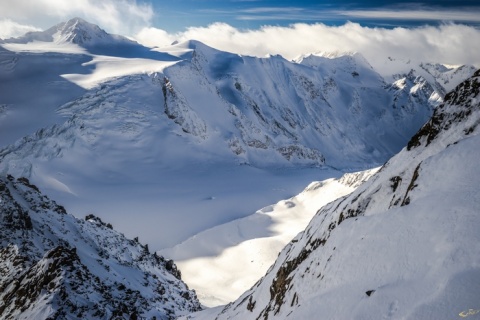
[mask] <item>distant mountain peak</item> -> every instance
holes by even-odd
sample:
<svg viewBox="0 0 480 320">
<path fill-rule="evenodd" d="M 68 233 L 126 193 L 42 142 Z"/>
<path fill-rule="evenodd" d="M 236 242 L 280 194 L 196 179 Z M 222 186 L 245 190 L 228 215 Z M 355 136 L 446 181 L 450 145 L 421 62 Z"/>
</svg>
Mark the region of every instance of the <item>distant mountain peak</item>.
<svg viewBox="0 0 480 320">
<path fill-rule="evenodd" d="M 367 63 L 368 64 L 367 60 L 366 60 L 362 54 L 356 51 L 319 51 L 317 52 L 311 53 L 299 56 L 299 57 L 293 60 L 294 62 L 301 63 L 306 60 L 322 58 L 329 59 L 335 59 L 344 57 L 349 58 Z"/>
<path fill-rule="evenodd" d="M 8 43 L 26 43 L 36 41 L 62 43 L 72 43 L 84 47 L 94 46 L 99 44 L 103 45 L 108 44 L 132 44 L 136 43 L 122 36 L 110 34 L 108 33 L 97 25 L 89 22 L 79 17 L 75 17 L 65 22 L 62 22 L 44 31 L 28 32 L 22 37 L 5 40 Z"/>
<path fill-rule="evenodd" d="M 54 34 L 57 34 L 58 40 L 56 41 L 65 42 L 69 42 L 81 45 L 94 41 L 102 40 L 107 38 L 111 36 L 97 25 L 88 22 L 80 18 L 76 17 L 69 20 L 67 22 L 61 23 L 53 27 L 58 31 Z"/>
</svg>

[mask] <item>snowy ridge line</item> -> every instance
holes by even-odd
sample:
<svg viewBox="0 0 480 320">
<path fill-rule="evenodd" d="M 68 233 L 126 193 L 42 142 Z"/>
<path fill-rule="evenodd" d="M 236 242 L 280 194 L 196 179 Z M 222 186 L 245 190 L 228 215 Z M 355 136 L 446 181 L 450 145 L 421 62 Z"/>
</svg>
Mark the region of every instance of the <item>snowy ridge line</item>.
<svg viewBox="0 0 480 320">
<path fill-rule="evenodd" d="M 238 299 L 222 309 L 213 309 L 192 316 L 188 319 L 276 319 L 321 317 L 326 319 L 335 318 L 361 318 L 452 319 L 475 304 L 480 291 L 475 283 L 480 274 L 480 255 L 478 206 L 480 202 L 478 164 L 480 137 L 478 127 L 480 120 L 480 70 L 446 96 L 444 103 L 436 109 L 432 118 L 411 140 L 408 147 L 392 158 L 377 174 L 351 194 L 321 208 L 306 229 L 284 248 L 277 260 L 264 277 Z"/>
</svg>

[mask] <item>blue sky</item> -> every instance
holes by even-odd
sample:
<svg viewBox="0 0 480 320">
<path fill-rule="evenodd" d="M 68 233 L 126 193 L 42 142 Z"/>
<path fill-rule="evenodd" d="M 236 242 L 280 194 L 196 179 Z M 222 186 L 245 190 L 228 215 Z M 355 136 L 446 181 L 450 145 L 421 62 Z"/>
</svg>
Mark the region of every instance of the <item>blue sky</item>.
<svg viewBox="0 0 480 320">
<path fill-rule="evenodd" d="M 152 21 L 154 26 L 171 32 L 178 31 L 191 26 L 204 26 L 216 22 L 224 22 L 237 28 L 248 29 L 255 29 L 265 25 L 272 25 L 285 26 L 296 22 L 311 23 L 323 23 L 329 25 L 340 25 L 348 21 L 357 22 L 366 26 L 375 26 L 390 27 L 401 26 L 408 27 L 428 24 L 433 25 L 449 21 L 458 22 L 471 25 L 480 25 L 480 1 L 476 0 L 458 1 L 445 0 L 416 2 L 408 1 L 349 1 L 345 0 L 335 1 L 299 1 L 239 0 L 222 1 L 216 0 L 185 0 L 169 1 L 154 0 L 144 3 L 150 3 L 155 11 Z"/>
<path fill-rule="evenodd" d="M 170 33 L 184 31 L 191 27 L 205 27 L 217 22 L 222 22 L 241 30 L 257 29 L 263 26 L 288 26 L 295 23 L 315 24 L 320 23 L 332 26 L 344 25 L 347 21 L 356 22 L 363 26 L 392 28 L 397 27 L 412 27 L 426 25 L 437 25 L 447 22 L 452 22 L 480 27 L 480 0 L 463 0 L 459 1 L 445 0 L 426 0 L 421 2 L 372 0 L 368 1 L 332 0 L 311 1 L 301 0 L 294 1 L 276 0 L 147 0 L 3 0 L 0 3 L 0 37 L 17 36 L 29 31 L 45 29 L 53 25 L 77 16 L 101 26 L 108 31 L 132 36 L 144 27 L 155 27 Z"/>
</svg>

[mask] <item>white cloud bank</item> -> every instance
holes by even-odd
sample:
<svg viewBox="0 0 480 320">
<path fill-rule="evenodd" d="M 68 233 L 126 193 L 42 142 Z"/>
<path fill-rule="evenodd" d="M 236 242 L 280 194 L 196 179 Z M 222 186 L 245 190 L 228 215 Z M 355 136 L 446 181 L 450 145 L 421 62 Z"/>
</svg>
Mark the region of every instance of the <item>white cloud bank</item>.
<svg viewBox="0 0 480 320">
<path fill-rule="evenodd" d="M 77 0 L 73 1 L 65 0 L 16 0 L 12 1 L 0 1 L 0 27 L 1 33 L 0 38 L 5 38 L 23 35 L 27 31 L 34 31 L 39 27 L 44 29 L 52 26 L 52 21 L 60 22 L 65 21 L 74 17 L 79 17 L 105 28 L 108 32 L 129 35 L 132 31 L 137 33 L 140 29 L 149 24 L 154 14 L 153 7 L 149 4 L 141 4 L 134 0 Z"/>
<path fill-rule="evenodd" d="M 340 16 L 360 18 L 375 19 L 402 20 L 412 21 L 414 20 L 427 21 L 425 20 L 438 21 L 475 22 L 480 22 L 480 12 L 478 7 L 465 7 L 461 10 L 457 9 L 445 9 L 441 10 L 423 9 L 421 7 L 414 10 L 393 10 L 383 9 L 371 10 L 343 10 L 331 11 L 332 14 Z"/>
<path fill-rule="evenodd" d="M 181 41 L 195 39 L 215 48 L 244 55 L 263 56 L 270 54 L 279 54 L 288 59 L 293 59 L 303 54 L 325 51 L 356 51 L 362 53 L 373 65 L 377 59 L 382 59 L 389 56 L 397 58 L 453 64 L 473 64 L 480 67 L 480 30 L 474 27 L 456 24 L 445 24 L 438 26 L 428 26 L 412 28 L 376 28 L 363 27 L 356 23 L 347 23 L 341 26 L 329 26 L 322 24 L 306 24 L 302 23 L 294 24 L 288 27 L 266 26 L 256 30 L 240 30 L 223 23 L 216 23 L 206 27 L 191 27 L 184 32 L 171 34 L 157 28 L 145 28 L 134 37 L 140 42 L 149 46 L 167 46 L 176 40 Z"/>
<path fill-rule="evenodd" d="M 20 24 L 9 19 L 3 19 L 5 20 L 0 20 L 0 38 L 4 39 L 9 38 L 16 35 L 21 35 L 31 31 L 40 31 L 40 29 L 30 25 L 26 25 Z"/>
<path fill-rule="evenodd" d="M 310 21 L 332 21 L 345 19 L 360 18 L 366 20 L 377 20 L 431 21 L 441 22 L 442 21 L 476 23 L 480 22 L 480 11 L 479 7 L 468 7 L 446 8 L 441 9 L 433 7 L 426 8 L 421 4 L 408 3 L 409 10 L 405 6 L 395 5 L 396 9 L 388 8 L 349 10 L 315 10 L 298 7 L 286 7 L 282 8 L 268 7 L 260 7 L 235 11 L 235 18 L 238 20 L 252 20 L 267 21 L 278 20 L 303 22 Z M 213 11 L 212 13 L 232 14 L 232 11 Z"/>
</svg>

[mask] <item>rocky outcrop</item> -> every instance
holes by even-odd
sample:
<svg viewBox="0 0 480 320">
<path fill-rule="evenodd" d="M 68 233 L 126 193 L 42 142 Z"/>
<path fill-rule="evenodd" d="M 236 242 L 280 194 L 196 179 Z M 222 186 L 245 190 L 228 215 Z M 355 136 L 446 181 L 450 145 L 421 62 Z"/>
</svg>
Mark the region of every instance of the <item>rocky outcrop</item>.
<svg viewBox="0 0 480 320">
<path fill-rule="evenodd" d="M 139 244 L 138 239 L 129 240 L 114 230 L 111 225 L 92 215 L 88 215 L 85 220 L 80 220 L 68 214 L 63 207 L 42 194 L 39 189 L 25 178 L 8 177 L 0 178 L 0 318 L 5 319 L 25 319 L 29 318 L 42 319 L 135 319 L 144 317 L 162 319 L 173 319 L 184 313 L 199 310 L 200 306 L 195 293 L 182 282 L 180 273 L 173 262 L 150 252 L 147 245 Z"/>
</svg>

